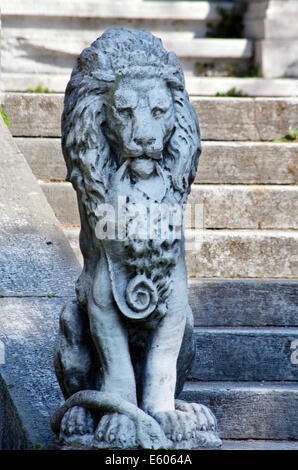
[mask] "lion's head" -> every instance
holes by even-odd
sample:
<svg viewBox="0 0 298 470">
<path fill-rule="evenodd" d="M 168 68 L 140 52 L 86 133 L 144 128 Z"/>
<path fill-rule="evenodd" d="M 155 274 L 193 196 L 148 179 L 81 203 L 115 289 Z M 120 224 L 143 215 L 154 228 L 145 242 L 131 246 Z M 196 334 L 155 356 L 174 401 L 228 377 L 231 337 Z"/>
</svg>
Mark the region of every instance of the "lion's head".
<svg viewBox="0 0 298 470">
<path fill-rule="evenodd" d="M 79 56 L 66 90 L 62 123 L 62 147 L 68 170 L 68 178 L 74 185 L 88 218 L 95 221 L 96 207 L 104 198 L 109 185 L 109 178 L 120 166 L 124 160 L 128 160 L 131 171 L 144 179 L 154 171 L 155 162 L 159 161 L 171 173 L 172 185 L 178 201 L 185 202 L 195 175 L 201 149 L 198 120 L 185 89 L 183 72 L 175 54 L 164 49 L 160 40 L 148 32 L 118 28 L 108 30 Z"/>
</svg>

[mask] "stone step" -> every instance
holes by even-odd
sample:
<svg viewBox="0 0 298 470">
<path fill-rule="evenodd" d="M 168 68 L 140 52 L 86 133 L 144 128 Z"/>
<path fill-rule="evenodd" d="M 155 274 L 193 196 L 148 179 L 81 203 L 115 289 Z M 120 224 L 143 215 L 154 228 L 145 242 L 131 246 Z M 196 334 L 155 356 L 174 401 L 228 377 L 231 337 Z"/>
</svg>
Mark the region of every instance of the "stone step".
<svg viewBox="0 0 298 470">
<path fill-rule="evenodd" d="M 190 381 L 185 384 L 181 397 L 189 401 L 201 403 L 211 408 L 217 418 L 220 436 L 224 439 L 268 439 L 279 440 L 298 439 L 298 383 L 277 383 L 229 382 L 225 383 L 213 382 L 198 382 Z"/>
<path fill-rule="evenodd" d="M 166 1 L 152 2 L 148 1 L 134 0 L 101 0 L 100 2 L 93 0 L 88 0 L 81 4 L 79 9 L 75 1 L 67 0 L 62 3 L 58 0 L 53 0 L 49 3 L 44 4 L 43 0 L 26 0 L 26 6 L 16 0 L 12 0 L 2 6 L 2 15 L 4 19 L 7 17 L 44 17 L 48 21 L 49 18 L 97 18 L 106 19 L 115 18 L 117 19 L 122 18 L 127 20 L 138 19 L 148 19 L 158 21 L 206 21 L 213 21 L 219 18 L 216 9 L 219 5 L 227 9 L 231 8 L 234 4 L 230 1 L 201 1 L 197 2 L 187 1 L 180 1 L 170 4 Z"/>
<path fill-rule="evenodd" d="M 210 184 L 296 184 L 298 180 L 298 143 L 228 142 L 203 141 L 201 155 L 195 183 Z M 61 149 L 61 142 L 59 138 L 24 138 L 16 137 L 15 141 L 27 160 L 33 172 L 38 179 L 61 181 L 65 180 L 66 174 L 66 168 Z"/>
<path fill-rule="evenodd" d="M 268 326 L 279 327 L 294 326 L 298 327 L 298 281 L 278 280 L 226 279 L 188 279 L 189 300 L 194 316 L 194 324 L 198 327 L 262 327 Z"/>
<path fill-rule="evenodd" d="M 190 95 L 208 96 L 212 96 L 218 93 L 226 93 L 233 88 L 243 93 L 243 95 L 247 95 L 253 97 L 281 97 L 298 96 L 298 79 L 272 79 L 260 78 L 238 77 L 198 77 L 186 76 L 186 89 Z M 61 91 L 65 90 L 64 86 Z"/>
<path fill-rule="evenodd" d="M 202 141 L 202 152 L 196 178 L 196 183 L 223 184 L 297 184 L 298 180 L 298 144 L 292 143 L 250 142 L 228 142 Z"/>
<path fill-rule="evenodd" d="M 162 33 L 160 34 L 164 47 L 169 51 L 174 51 L 179 58 L 212 59 L 238 59 L 247 60 L 252 58 L 253 52 L 253 44 L 251 40 L 245 39 L 198 38 L 193 38 L 188 34 L 184 32 L 173 32 L 172 34 Z M 57 38 L 56 34 L 46 32 L 43 37 L 32 38 L 30 32 L 24 32 L 21 39 L 17 42 L 15 56 L 17 60 L 17 64 L 6 65 L 5 61 L 6 55 L 15 53 L 12 46 L 8 52 L 8 47 L 4 49 L 4 62 L 3 67 L 5 71 L 10 72 L 17 71 L 17 65 L 21 65 L 22 52 L 17 53 L 17 49 L 26 49 L 27 54 L 24 58 L 24 64 L 31 61 L 38 61 L 41 47 L 43 57 L 51 57 L 55 63 L 55 58 L 61 58 L 61 55 L 65 55 L 65 65 L 68 65 L 67 58 L 75 60 L 82 50 L 90 45 L 90 44 L 105 31 L 97 31 L 96 36 L 92 33 L 87 37 L 83 39 L 80 37 L 69 37 L 69 33 L 60 32 L 61 41 L 57 42 Z M 21 67 L 22 72 L 28 72 L 27 67 Z M 38 65 L 35 65 L 35 71 L 38 71 Z M 10 37 L 6 38 L 9 42 Z"/>
<path fill-rule="evenodd" d="M 200 119 L 201 132 L 203 140 L 212 140 L 221 141 L 225 140 L 248 141 L 268 141 L 285 136 L 290 128 L 298 129 L 298 98 L 222 98 L 192 97 L 191 101 Z M 63 94 L 7 93 L 1 96 L 1 106 L 6 112 L 11 123 L 11 131 L 14 136 L 27 137 L 57 137 L 61 136 L 60 122 L 63 105 Z"/>
<path fill-rule="evenodd" d="M 39 183 L 50 204 L 54 210 L 56 216 L 62 225 L 80 225 L 80 221 L 78 208 L 76 195 L 75 191 L 70 183 L 65 182 L 55 182 L 47 183 L 40 181 Z"/>
<path fill-rule="evenodd" d="M 262 328 L 245 328 L 241 327 L 233 328 L 228 327 L 220 328 L 195 328 L 195 336 L 197 348 L 195 360 L 188 378 L 205 381 L 298 381 L 298 328 L 274 328 L 270 327 Z"/>
<path fill-rule="evenodd" d="M 298 260 L 297 256 L 298 246 L 298 235 L 297 231 L 257 230 L 207 230 L 201 231 L 187 230 L 186 259 L 189 278 L 229 278 L 284 279 L 298 280 Z M 79 234 L 79 227 L 71 227 L 63 226 L 64 232 L 67 237 L 79 260 L 82 265 L 82 258 L 80 253 L 78 240 Z"/>
<path fill-rule="evenodd" d="M 216 6 L 220 5 L 230 9 L 232 2 L 198 2 L 176 2 L 169 6 L 169 2 L 119 2 L 101 1 L 99 5 L 91 1 L 85 3 L 83 8 L 77 9 L 74 2 L 64 2 L 63 6 L 58 2 L 46 7 L 40 0 L 34 4 L 30 2 L 25 12 L 14 0 L 12 5 L 3 7 L 2 58 L 1 56 L 2 70 L 6 72 L 49 73 L 70 73 L 76 57 L 109 27 L 129 27 L 141 30 L 146 29 L 162 39 L 166 48 L 175 51 L 180 58 L 186 73 L 196 74 L 196 62 L 208 60 L 214 66 L 214 61 L 241 62 L 251 59 L 253 54 L 253 42 L 246 39 L 205 39 L 208 22 L 217 22 L 219 18 Z"/>
<path fill-rule="evenodd" d="M 285 78 L 279 79 L 251 78 L 246 77 L 242 78 L 236 77 L 197 77 L 186 75 L 185 80 L 186 84 L 186 88 L 190 96 L 194 95 L 205 96 L 214 96 L 217 92 L 225 93 L 234 88 L 240 91 L 245 95 L 256 97 L 293 97 L 298 96 L 298 79 L 290 79 Z M 60 93 L 64 93 L 65 89 L 70 77 L 70 73 L 34 73 L 2 72 L 2 85 L 6 92 L 24 92 L 30 89 L 35 89 L 39 86 L 45 89 L 47 88 L 52 91 Z"/>
<path fill-rule="evenodd" d="M 20 72 L 28 74 L 57 74 L 66 73 L 70 75 L 76 59 L 83 49 L 87 48 L 100 34 L 99 30 L 95 34 L 91 33 L 86 39 L 80 39 L 80 34 L 75 38 L 70 38 L 66 32 L 61 38 L 61 31 L 56 31 L 52 39 L 47 37 L 33 39 L 30 31 L 17 38 L 3 38 L 2 65 L 4 72 L 16 74 Z M 161 38 L 166 49 L 175 52 L 179 58 L 185 74 L 191 76 L 195 76 L 199 73 L 197 64 L 202 64 L 208 68 L 211 75 L 225 75 L 230 67 L 239 68 L 243 74 L 248 73 L 251 64 L 253 52 L 253 42 L 247 39 L 224 39 L 192 38 L 191 34 L 179 33 L 170 34 L 162 32 L 156 35 Z M 57 43 L 56 36 L 59 35 L 61 42 Z M 29 88 L 34 87 L 30 83 Z"/>
<path fill-rule="evenodd" d="M 262 185 L 257 186 L 253 185 L 193 185 L 191 194 L 187 202 L 191 205 L 192 213 L 199 209 L 199 214 L 203 213 L 203 219 L 199 216 L 197 221 L 192 219 L 192 228 L 217 229 L 298 229 L 298 186 Z"/>
<path fill-rule="evenodd" d="M 189 276 L 197 278 L 251 278 L 298 279 L 298 231 L 268 230 L 186 230 L 186 259 Z"/>
<path fill-rule="evenodd" d="M 255 450 L 265 450 L 269 451 L 276 450 L 298 450 L 298 440 L 293 441 L 287 440 L 278 441 L 274 440 L 256 440 L 250 439 L 248 440 L 224 440 L 220 450 L 240 450 L 244 451 Z"/>
<path fill-rule="evenodd" d="M 281 186 L 275 185 L 257 186 L 251 185 L 247 186 L 241 185 L 193 185 L 191 194 L 188 200 L 189 208 L 191 212 L 186 221 L 187 228 L 225 229 L 298 229 L 298 186 Z M 40 184 L 57 217 L 62 224 L 69 225 L 79 225 L 80 222 L 75 191 L 70 183 L 62 182 L 45 182 L 41 181 Z M 198 216 L 194 217 L 197 212 Z"/>
</svg>

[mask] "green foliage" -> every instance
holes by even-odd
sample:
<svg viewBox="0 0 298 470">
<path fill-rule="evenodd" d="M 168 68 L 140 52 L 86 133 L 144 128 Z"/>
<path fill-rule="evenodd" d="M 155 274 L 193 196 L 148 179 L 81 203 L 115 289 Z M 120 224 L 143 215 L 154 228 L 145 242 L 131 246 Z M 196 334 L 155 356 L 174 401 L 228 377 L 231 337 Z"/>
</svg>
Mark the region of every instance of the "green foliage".
<svg viewBox="0 0 298 470">
<path fill-rule="evenodd" d="M 291 129 L 290 129 L 286 135 L 282 138 L 278 139 L 273 139 L 272 143 L 273 142 L 275 143 L 292 142 L 296 142 L 297 140 L 297 133 L 295 130 Z"/>
<path fill-rule="evenodd" d="M 2 109 L 0 111 L 3 119 L 8 128 L 11 126 L 11 125 L 8 119 L 6 112 Z"/>
<path fill-rule="evenodd" d="M 243 17 L 247 7 L 245 4 L 241 3 L 241 4 L 235 6 L 230 9 L 226 9 L 223 7 L 217 7 L 217 11 L 220 18 L 219 22 L 215 23 L 208 22 L 207 27 L 208 29 L 206 35 L 207 37 L 220 38 L 241 38 L 243 33 L 244 24 L 243 23 Z"/>
<path fill-rule="evenodd" d="M 208 73 L 214 74 L 213 73 L 215 67 L 215 64 L 212 62 L 196 62 L 195 65 L 196 72 L 198 76 L 208 76 Z"/>
<path fill-rule="evenodd" d="M 38 85 L 35 89 L 31 88 L 29 88 L 27 89 L 27 93 L 55 93 L 52 91 L 50 91 L 48 87 L 44 88 L 43 87 L 42 85 Z"/>
<path fill-rule="evenodd" d="M 263 76 L 258 65 L 255 65 L 251 67 L 248 72 L 247 77 L 256 78 L 262 78 Z"/>
<path fill-rule="evenodd" d="M 41 450 L 43 446 L 44 445 L 37 442 L 35 442 L 33 448 L 33 450 Z"/>
<path fill-rule="evenodd" d="M 52 298 L 56 297 L 57 294 L 55 293 L 49 293 L 45 296 L 48 298 Z"/>
<path fill-rule="evenodd" d="M 226 68 L 227 75 L 230 76 L 242 77 L 257 78 L 261 78 L 262 74 L 260 70 L 258 65 L 253 65 L 246 69 L 242 67 L 241 68 L 239 64 L 229 64 Z"/>
<path fill-rule="evenodd" d="M 234 87 L 224 93 L 217 92 L 215 96 L 218 97 L 246 97 L 249 96 L 245 94 L 240 90 L 238 90 Z"/>
</svg>

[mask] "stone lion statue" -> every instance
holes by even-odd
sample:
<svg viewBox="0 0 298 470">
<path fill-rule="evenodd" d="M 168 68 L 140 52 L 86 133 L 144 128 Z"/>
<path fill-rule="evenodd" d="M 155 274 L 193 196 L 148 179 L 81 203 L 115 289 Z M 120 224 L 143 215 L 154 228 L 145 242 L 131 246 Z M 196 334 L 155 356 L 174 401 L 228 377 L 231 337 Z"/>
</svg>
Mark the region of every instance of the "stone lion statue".
<svg viewBox="0 0 298 470">
<path fill-rule="evenodd" d="M 65 304 L 60 319 L 60 328 L 55 348 L 55 371 L 66 402 L 52 416 L 52 427 L 61 441 L 71 446 L 85 446 L 91 448 L 186 448 L 221 444 L 216 432 L 216 421 L 210 410 L 203 405 L 187 403 L 177 399 L 194 359 L 193 320 L 187 297 L 187 275 L 184 256 L 183 209 L 196 173 L 200 151 L 200 137 L 198 121 L 185 90 L 183 71 L 175 54 L 164 49 L 160 40 L 148 32 L 117 28 L 108 30 L 79 56 L 66 89 L 62 125 L 62 146 L 69 177 L 77 193 L 81 221 L 80 244 L 85 264 L 76 286 L 77 299 Z"/>
</svg>

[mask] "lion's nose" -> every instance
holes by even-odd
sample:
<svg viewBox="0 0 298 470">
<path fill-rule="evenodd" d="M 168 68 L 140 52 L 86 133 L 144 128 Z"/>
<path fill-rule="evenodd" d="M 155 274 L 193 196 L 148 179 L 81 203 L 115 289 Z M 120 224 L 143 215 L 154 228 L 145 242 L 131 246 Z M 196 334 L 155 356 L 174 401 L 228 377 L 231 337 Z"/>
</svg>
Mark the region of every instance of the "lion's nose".
<svg viewBox="0 0 298 470">
<path fill-rule="evenodd" d="M 157 140 L 154 138 L 149 138 L 144 137 L 140 138 L 134 138 L 134 142 L 138 145 L 143 147 L 146 146 L 151 145 Z"/>
</svg>

